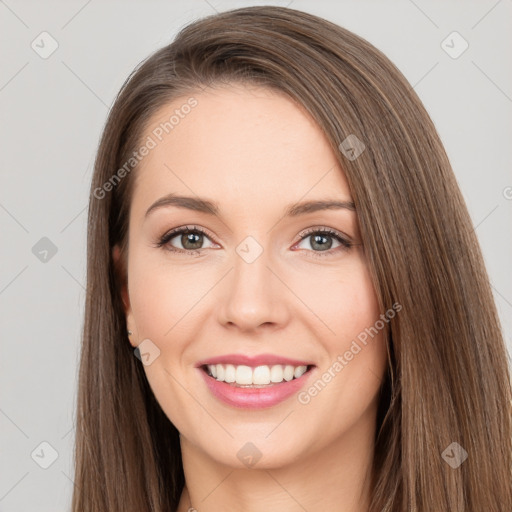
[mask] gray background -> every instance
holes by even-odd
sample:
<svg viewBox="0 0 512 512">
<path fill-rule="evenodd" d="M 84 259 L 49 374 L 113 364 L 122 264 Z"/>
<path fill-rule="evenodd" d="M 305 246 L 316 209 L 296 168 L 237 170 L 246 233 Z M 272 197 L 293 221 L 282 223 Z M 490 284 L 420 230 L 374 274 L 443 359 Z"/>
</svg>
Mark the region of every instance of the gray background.
<svg viewBox="0 0 512 512">
<path fill-rule="evenodd" d="M 0 369 L 0 512 L 68 510 L 73 486 L 72 444 L 77 370 L 84 301 L 86 209 L 93 162 L 102 127 L 115 94 L 133 68 L 152 51 L 170 42 L 178 29 L 193 19 L 226 9 L 257 4 L 249 1 L 88 1 L 48 2 L 0 0 L 0 66 L 1 158 L 0 216 L 1 238 L 0 291 L 1 346 Z M 512 177 L 511 173 L 512 109 L 512 1 L 444 2 L 412 0 L 376 2 L 288 0 L 258 3 L 287 6 L 320 15 L 357 33 L 382 50 L 403 72 L 423 100 L 443 140 L 464 195 L 485 256 L 509 349 L 512 345 L 511 215 L 512 211 Z M 455 30 L 470 44 L 467 50 L 455 59 L 442 48 L 443 40 Z M 47 52 L 51 42 L 37 37 L 45 30 L 58 42 L 58 49 L 45 60 L 31 46 L 33 41 Z M 39 466 L 52 462 L 52 450 L 41 443 L 48 442 L 59 455 L 46 470 Z M 457 52 L 462 45 L 451 37 L 447 42 Z M 43 238 L 47 237 L 58 250 L 53 255 Z"/>
</svg>

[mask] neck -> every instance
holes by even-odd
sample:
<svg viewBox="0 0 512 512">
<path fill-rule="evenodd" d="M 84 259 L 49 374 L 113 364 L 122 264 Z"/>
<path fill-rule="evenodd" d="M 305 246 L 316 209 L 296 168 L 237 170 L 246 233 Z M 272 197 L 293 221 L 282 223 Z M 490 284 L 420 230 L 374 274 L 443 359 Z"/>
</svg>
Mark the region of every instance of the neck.
<svg viewBox="0 0 512 512">
<path fill-rule="evenodd" d="M 258 468 L 258 464 L 251 468 L 234 468 L 220 463 L 181 436 L 183 463 L 186 483 L 177 512 L 217 512 L 223 510 L 242 510 L 246 512 L 267 512 L 274 509 L 283 512 L 295 512 L 301 509 L 311 512 L 334 510 L 341 512 L 367 512 L 369 505 L 369 488 L 374 445 L 375 423 L 369 421 L 367 430 L 361 433 L 361 424 L 349 431 L 344 432 L 342 437 L 318 450 L 307 450 L 293 462 L 277 467 Z"/>
</svg>

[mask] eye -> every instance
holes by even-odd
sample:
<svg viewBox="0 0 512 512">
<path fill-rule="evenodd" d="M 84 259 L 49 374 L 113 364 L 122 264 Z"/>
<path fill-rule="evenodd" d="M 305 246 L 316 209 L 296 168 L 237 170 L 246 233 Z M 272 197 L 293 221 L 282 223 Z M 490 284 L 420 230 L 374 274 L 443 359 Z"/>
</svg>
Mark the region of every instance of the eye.
<svg viewBox="0 0 512 512">
<path fill-rule="evenodd" d="M 307 242 L 307 244 L 311 250 L 313 256 L 318 257 L 328 256 L 348 249 L 355 245 L 355 244 L 342 234 L 329 228 L 312 228 L 302 234 L 300 243 Z M 333 238 L 339 245 L 332 250 L 333 242 Z"/>
<path fill-rule="evenodd" d="M 163 247 L 172 252 L 184 254 L 194 254 L 199 255 L 203 249 L 208 248 L 203 246 L 205 239 L 210 241 L 210 236 L 202 229 L 196 226 L 184 226 L 169 231 L 160 238 L 155 245 L 158 247 Z M 315 227 L 301 234 L 301 239 L 299 243 L 308 242 L 311 255 L 315 257 L 320 257 L 329 256 L 348 249 L 356 245 L 341 233 L 329 228 L 321 228 Z M 339 244 L 333 249 L 333 239 Z M 294 247 L 300 247 L 297 243 Z M 217 244 L 212 243 L 211 247 Z"/>
<path fill-rule="evenodd" d="M 191 227 L 185 226 L 180 228 L 174 229 L 164 234 L 156 244 L 159 247 L 166 246 L 170 251 L 177 252 L 181 252 L 199 254 L 204 247 L 202 247 L 204 240 L 209 238 L 205 231 L 195 226 Z M 172 242 L 174 239 L 179 244 L 177 248 Z"/>
</svg>

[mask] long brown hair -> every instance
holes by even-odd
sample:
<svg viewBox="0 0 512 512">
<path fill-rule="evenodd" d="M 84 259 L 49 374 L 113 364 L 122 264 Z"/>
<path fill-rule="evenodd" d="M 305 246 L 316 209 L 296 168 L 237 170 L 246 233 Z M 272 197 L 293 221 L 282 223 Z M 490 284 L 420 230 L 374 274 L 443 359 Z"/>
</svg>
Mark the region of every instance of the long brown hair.
<svg viewBox="0 0 512 512">
<path fill-rule="evenodd" d="M 74 512 L 175 512 L 185 483 L 178 432 L 158 405 L 128 339 L 118 281 L 126 278 L 125 271 L 116 274 L 111 254 L 114 244 L 120 244 L 126 257 L 128 216 L 136 166 L 128 169 L 125 164 L 140 144 L 151 116 L 168 101 L 214 85 L 236 82 L 264 85 L 286 94 L 310 113 L 327 137 L 347 177 L 356 208 L 367 260 L 382 311 L 397 301 L 403 309 L 391 320 L 387 338 L 389 367 L 383 383 L 377 423 L 370 512 L 427 511 L 461 511 L 472 512 L 512 510 L 512 397 L 508 357 L 477 238 L 447 157 L 431 119 L 409 83 L 387 57 L 362 38 L 330 22 L 304 12 L 286 8 L 265 6 L 236 9 L 198 20 L 181 30 L 173 43 L 152 54 L 126 80 L 110 112 L 97 153 L 89 206 L 87 293 L 79 381 L 76 434 Z M 355 136 L 366 146 L 359 158 L 348 158 L 339 147 L 348 136 Z M 461 446 L 468 458 L 457 467 L 447 462 Z"/>
</svg>

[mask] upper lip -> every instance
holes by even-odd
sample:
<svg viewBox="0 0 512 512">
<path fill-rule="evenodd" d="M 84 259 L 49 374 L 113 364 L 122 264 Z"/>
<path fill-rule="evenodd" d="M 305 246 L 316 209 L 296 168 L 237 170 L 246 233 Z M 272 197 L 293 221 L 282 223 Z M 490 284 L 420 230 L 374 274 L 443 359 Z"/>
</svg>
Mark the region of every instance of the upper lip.
<svg viewBox="0 0 512 512">
<path fill-rule="evenodd" d="M 249 356 L 242 354 L 227 354 L 210 358 L 200 361 L 196 365 L 196 367 L 200 367 L 206 365 L 223 364 L 244 365 L 252 367 L 267 365 L 282 365 L 303 366 L 313 366 L 312 362 L 297 360 L 273 354 L 262 354 Z"/>
</svg>

